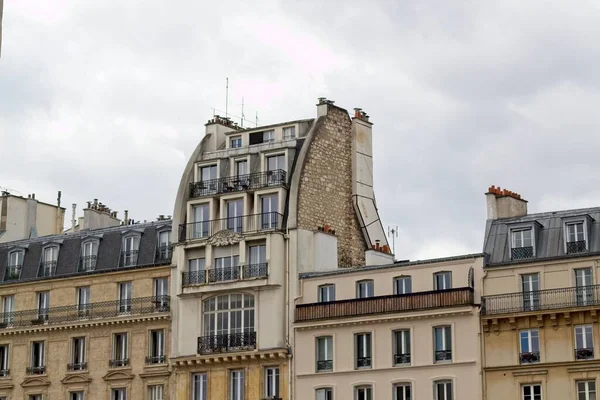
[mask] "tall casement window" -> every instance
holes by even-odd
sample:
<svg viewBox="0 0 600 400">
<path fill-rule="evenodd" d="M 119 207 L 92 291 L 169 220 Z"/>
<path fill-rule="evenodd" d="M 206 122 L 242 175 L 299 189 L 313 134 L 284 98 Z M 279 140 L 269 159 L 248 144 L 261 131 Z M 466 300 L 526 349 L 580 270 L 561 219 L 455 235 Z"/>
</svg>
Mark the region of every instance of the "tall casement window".
<svg viewBox="0 0 600 400">
<path fill-rule="evenodd" d="M 393 332 L 394 344 L 394 357 L 393 361 L 395 365 L 409 365 L 411 362 L 411 351 L 410 330 L 406 329 L 402 329 Z"/>
<path fill-rule="evenodd" d="M 522 400 L 542 400 L 542 395 L 541 384 L 527 384 L 522 386 Z"/>
<path fill-rule="evenodd" d="M 247 177 L 245 176 L 249 173 L 248 166 L 248 161 L 245 159 L 241 160 L 237 160 L 235 163 L 235 175 L 238 179 L 242 178 L 246 179 Z"/>
<path fill-rule="evenodd" d="M 187 283 L 191 285 L 196 284 L 202 284 L 206 282 L 205 258 L 197 258 L 188 260 L 188 272 Z"/>
<path fill-rule="evenodd" d="M 168 230 L 158 232 L 158 241 L 157 246 L 156 257 L 157 261 L 165 261 L 170 260 L 172 255 L 171 252 L 172 251 L 171 246 L 171 232 L 172 231 Z"/>
<path fill-rule="evenodd" d="M 442 271 L 444 272 L 439 272 L 434 274 L 434 290 L 444 290 L 451 289 L 452 287 L 452 278 L 451 280 L 452 275 L 450 271 Z"/>
<path fill-rule="evenodd" d="M 199 168 L 199 181 L 206 183 L 211 183 L 215 180 L 217 179 L 217 165 L 215 164 L 216 165 L 203 166 Z M 214 190 L 216 191 L 216 186 L 215 184 Z"/>
<path fill-rule="evenodd" d="M 333 371 L 333 336 L 324 336 L 316 338 L 316 372 Z"/>
<path fill-rule="evenodd" d="M 326 302 L 335 301 L 335 285 L 333 284 L 326 284 L 318 287 L 318 294 L 319 302 Z"/>
<path fill-rule="evenodd" d="M 411 393 L 412 393 L 411 388 L 411 384 L 409 383 L 399 383 L 394 385 L 393 390 L 394 396 L 393 400 L 412 400 Z"/>
<path fill-rule="evenodd" d="M 433 329 L 434 337 L 434 361 L 439 362 L 452 361 L 452 331 L 451 326 L 440 326 Z"/>
<path fill-rule="evenodd" d="M 28 400 L 43 400 L 43 398 L 42 394 L 33 394 L 28 396 Z"/>
<path fill-rule="evenodd" d="M 236 256 L 232 256 L 217 258 L 214 259 L 214 270 L 209 272 L 209 282 L 218 282 L 223 281 L 236 280 L 240 278 L 239 261 L 239 256 L 235 255 Z"/>
<path fill-rule="evenodd" d="M 148 356 L 146 360 L 146 364 L 158 364 L 165 363 L 166 359 L 165 354 L 165 332 L 162 328 L 158 330 L 151 330 L 149 334 L 149 341 Z"/>
<path fill-rule="evenodd" d="M 565 227 L 566 229 L 566 250 L 567 254 L 571 254 L 585 252 L 587 251 L 587 246 L 586 239 L 584 231 L 584 221 L 579 221 L 577 222 L 567 223 Z"/>
<path fill-rule="evenodd" d="M 148 386 L 148 399 L 151 400 L 165 400 L 164 393 L 164 386 L 162 385 L 150 385 L 152 386 Z"/>
<path fill-rule="evenodd" d="M 91 307 L 90 306 L 90 288 L 88 285 L 83 287 L 78 287 L 76 290 L 76 298 L 78 310 L 78 317 L 84 317 L 89 316 Z"/>
<path fill-rule="evenodd" d="M 278 194 L 273 194 L 271 195 L 261 196 L 261 229 L 277 229 L 279 225 L 279 221 L 278 206 L 279 199 Z"/>
<path fill-rule="evenodd" d="M 115 388 L 111 390 L 111 400 L 127 400 L 127 392 L 126 388 Z"/>
<path fill-rule="evenodd" d="M 243 199 L 238 199 L 236 200 L 229 201 L 226 203 L 227 217 L 226 221 L 227 223 L 226 228 L 234 232 L 239 233 L 243 232 Z"/>
<path fill-rule="evenodd" d="M 264 388 L 264 398 L 269 399 L 279 398 L 280 389 L 279 388 L 279 367 L 267 367 L 264 371 L 265 375 Z"/>
<path fill-rule="evenodd" d="M 98 240 L 88 240 L 83 243 L 81 251 L 81 256 L 79 266 L 79 270 L 82 272 L 92 271 L 95 270 L 97 257 L 98 245 Z"/>
<path fill-rule="evenodd" d="M 132 282 L 121 282 L 118 289 L 119 303 L 119 313 L 126 313 L 131 312 L 132 300 Z"/>
<path fill-rule="evenodd" d="M 453 400 L 453 386 L 452 381 L 448 380 L 442 380 L 434 382 L 434 392 L 435 400 Z"/>
<path fill-rule="evenodd" d="M 0 345 L 0 377 L 6 377 L 10 375 L 9 362 L 9 345 L 7 344 L 3 344 L 5 345 Z"/>
<path fill-rule="evenodd" d="M 316 396 L 316 400 L 333 400 L 333 389 L 331 388 L 319 388 L 318 390 L 317 388 L 315 392 Z"/>
<path fill-rule="evenodd" d="M 243 273 L 245 278 L 250 278 L 265 277 L 267 273 L 266 246 L 265 244 L 260 245 L 248 246 L 248 253 L 249 265 L 245 266 Z"/>
<path fill-rule="evenodd" d="M 30 362 L 30 367 L 27 372 L 30 374 L 43 374 L 45 371 L 45 341 L 35 341 L 31 343 Z"/>
<path fill-rule="evenodd" d="M 363 386 L 358 386 L 354 388 L 354 400 L 373 400 L 372 386 L 368 385 L 361 385 Z"/>
<path fill-rule="evenodd" d="M 9 253 L 8 264 L 5 274 L 4 280 L 11 280 L 20 279 L 24 256 L 24 250 L 15 250 Z"/>
<path fill-rule="evenodd" d="M 121 259 L 122 260 L 121 265 L 124 266 L 132 266 L 137 265 L 138 254 L 139 244 L 139 236 L 128 236 L 123 239 L 123 249 Z"/>
<path fill-rule="evenodd" d="M 207 393 L 207 373 L 198 373 L 193 375 L 192 376 L 192 400 L 208 400 Z"/>
<path fill-rule="evenodd" d="M 356 298 L 364 298 L 373 297 L 374 295 L 374 284 L 373 280 L 362 280 L 356 282 Z"/>
<path fill-rule="evenodd" d="M 283 130 L 283 139 L 291 139 L 295 138 L 295 127 L 293 126 L 289 127 L 284 127 Z"/>
<path fill-rule="evenodd" d="M 162 278 L 158 278 L 154 279 L 153 284 L 153 292 L 155 299 L 155 304 L 158 311 L 167 311 L 169 306 L 169 299 L 168 297 L 169 291 L 168 287 L 169 283 L 167 276 Z"/>
<path fill-rule="evenodd" d="M 13 322 L 14 318 L 14 295 L 7 295 L 2 297 L 3 317 L 2 323 L 6 324 L 7 326 L 11 326 Z"/>
<path fill-rule="evenodd" d="M 356 356 L 355 360 L 355 368 L 370 368 L 372 364 L 371 356 L 372 352 L 371 333 L 360 333 L 355 335 L 355 352 Z"/>
<path fill-rule="evenodd" d="M 230 392 L 229 390 L 230 395 L 229 400 L 244 400 L 244 370 L 231 370 L 230 373 Z"/>
<path fill-rule="evenodd" d="M 409 276 L 402 276 L 394 278 L 394 294 L 399 295 L 412 293 L 412 286 L 411 277 Z"/>
<path fill-rule="evenodd" d="M 121 367 L 129 365 L 128 348 L 128 333 L 115 333 L 113 336 L 113 359 L 110 364 L 111 367 Z"/>
<path fill-rule="evenodd" d="M 575 327 L 575 359 L 580 360 L 593 359 L 594 355 L 593 336 L 592 325 L 579 325 Z"/>
<path fill-rule="evenodd" d="M 229 147 L 234 148 L 238 148 L 242 147 L 242 137 L 240 136 L 233 136 L 235 137 L 231 137 L 230 142 L 231 146 Z"/>
<path fill-rule="evenodd" d="M 280 155 L 270 156 L 266 158 L 268 185 L 277 185 L 285 183 L 285 172 L 287 169 L 285 162 L 285 155 Z"/>
<path fill-rule="evenodd" d="M 520 363 L 523 364 L 536 363 L 540 361 L 539 340 L 539 333 L 538 329 L 529 329 L 520 331 Z"/>
<path fill-rule="evenodd" d="M 534 254 L 532 235 L 532 228 L 527 228 L 525 229 L 519 229 L 511 230 L 511 258 L 514 260 L 532 258 Z"/>
<path fill-rule="evenodd" d="M 38 313 L 38 317 L 37 322 L 41 322 L 49 320 L 50 294 L 48 290 L 43 292 L 37 292 Z"/>
<path fill-rule="evenodd" d="M 86 341 L 85 337 L 78 337 L 72 339 L 71 348 L 71 362 L 68 366 L 68 369 L 72 371 L 84 370 L 87 368 L 86 359 Z"/>
<path fill-rule="evenodd" d="M 536 274 L 525 274 L 521 275 L 522 288 L 523 296 L 523 309 L 526 311 L 536 310 L 539 309 L 539 274 L 535 273 Z"/>
<path fill-rule="evenodd" d="M 58 246 L 49 246 L 43 249 L 41 264 L 39 272 L 39 276 L 44 277 L 54 276 L 56 272 L 56 268 L 58 256 L 58 250 L 59 250 Z"/>
<path fill-rule="evenodd" d="M 75 391 L 77 392 L 70 392 L 69 395 L 69 400 L 85 400 L 84 396 L 84 392 L 80 391 Z"/>
<path fill-rule="evenodd" d="M 268 130 L 263 132 L 263 142 L 266 143 L 274 141 L 275 136 L 274 135 L 274 130 Z"/>
<path fill-rule="evenodd" d="M 208 237 L 211 233 L 210 224 L 210 211 L 209 204 L 201 204 L 193 206 L 192 210 L 193 218 L 193 223 L 191 239 L 195 239 L 204 238 Z"/>
<path fill-rule="evenodd" d="M 226 294 L 210 298 L 204 301 L 203 305 L 204 315 L 204 333 L 205 337 L 201 338 L 199 346 L 201 351 L 208 352 L 223 349 L 233 349 L 254 348 L 256 343 L 255 324 L 254 317 L 255 313 L 254 296 L 247 294 Z"/>
<path fill-rule="evenodd" d="M 592 268 L 582 268 L 580 269 L 575 269 L 574 272 L 575 276 L 576 294 L 576 301 L 577 305 L 582 306 L 590 304 L 594 301 L 594 297 L 592 273 Z"/>
<path fill-rule="evenodd" d="M 588 380 L 584 381 L 577 381 L 577 400 L 597 400 L 596 393 L 596 384 L 595 380 Z"/>
</svg>

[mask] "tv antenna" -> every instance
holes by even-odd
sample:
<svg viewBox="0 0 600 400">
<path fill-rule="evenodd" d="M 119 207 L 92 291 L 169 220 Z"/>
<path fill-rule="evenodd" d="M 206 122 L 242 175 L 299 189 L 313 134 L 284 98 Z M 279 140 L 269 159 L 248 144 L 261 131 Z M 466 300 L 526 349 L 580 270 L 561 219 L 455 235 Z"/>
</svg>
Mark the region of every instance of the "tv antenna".
<svg viewBox="0 0 600 400">
<path fill-rule="evenodd" d="M 226 99 L 225 116 L 227 119 L 228 115 L 228 77 L 226 77 Z"/>
<path fill-rule="evenodd" d="M 391 237 L 392 239 L 392 251 L 394 255 L 395 253 L 395 238 L 398 237 L 398 231 L 399 229 L 397 225 L 395 228 L 391 227 L 388 226 L 388 237 Z"/>
</svg>

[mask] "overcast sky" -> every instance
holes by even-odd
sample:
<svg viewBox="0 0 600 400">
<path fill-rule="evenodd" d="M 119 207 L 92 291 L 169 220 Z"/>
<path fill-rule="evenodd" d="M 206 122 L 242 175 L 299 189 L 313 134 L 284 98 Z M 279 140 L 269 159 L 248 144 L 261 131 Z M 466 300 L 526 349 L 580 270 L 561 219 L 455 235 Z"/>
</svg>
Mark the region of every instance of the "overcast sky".
<svg viewBox="0 0 600 400">
<path fill-rule="evenodd" d="M 522 194 L 529 202 L 529 212 L 600 205 L 600 111 L 600 3 L 594 0 L 569 1 L 419 1 L 310 0 L 294 1 L 100 0 L 9 0 L 5 2 L 0 80 L 0 185 L 24 195 L 35 191 L 38 200 L 55 202 L 57 190 L 61 190 L 69 221 L 71 202 L 81 206 L 95 197 L 121 213 L 128 208 L 133 218 L 142 220 L 173 212 L 173 202 L 185 163 L 201 138 L 213 108 L 225 109 L 225 77 L 230 79 L 230 113 L 240 115 L 243 96 L 247 117 L 265 124 L 316 116 L 316 99 L 325 96 L 348 110 L 361 106 L 374 121 L 375 187 L 379 210 L 385 226 L 400 226 L 395 250 L 398 259 L 428 258 L 481 251 L 486 215 L 484 193 L 492 183 Z"/>
</svg>

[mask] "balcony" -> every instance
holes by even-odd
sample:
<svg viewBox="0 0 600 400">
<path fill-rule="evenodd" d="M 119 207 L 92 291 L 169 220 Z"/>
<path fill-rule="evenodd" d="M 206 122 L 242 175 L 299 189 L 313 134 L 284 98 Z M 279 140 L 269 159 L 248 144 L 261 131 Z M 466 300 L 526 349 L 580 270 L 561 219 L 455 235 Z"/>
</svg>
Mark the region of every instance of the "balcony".
<svg viewBox="0 0 600 400">
<path fill-rule="evenodd" d="M 452 361 L 452 351 L 450 350 L 439 350 L 435 351 L 435 362 Z"/>
<path fill-rule="evenodd" d="M 158 364 L 164 364 L 166 361 L 166 356 L 164 355 L 161 355 L 157 356 L 147 356 L 145 359 L 145 364 L 149 365 Z"/>
<path fill-rule="evenodd" d="M 127 358 L 123 358 L 125 359 L 115 359 L 109 360 L 109 367 L 112 368 L 126 367 L 129 366 L 129 359 Z"/>
<path fill-rule="evenodd" d="M 121 252 L 120 259 L 120 267 L 134 266 L 137 265 L 138 254 L 138 250 L 126 250 Z"/>
<path fill-rule="evenodd" d="M 356 364 L 358 369 L 359 368 L 367 368 L 371 367 L 371 357 L 369 356 L 365 356 L 367 357 L 357 357 Z"/>
<path fill-rule="evenodd" d="M 8 369 L 0 369 L 0 377 L 9 377 L 10 375 L 10 370 Z"/>
<path fill-rule="evenodd" d="M 318 360 L 317 363 L 317 372 L 330 371 L 334 370 L 333 369 L 333 360 Z"/>
<path fill-rule="evenodd" d="M 37 366 L 33 367 L 27 367 L 26 370 L 26 374 L 29 375 L 41 375 L 45 373 L 46 372 L 45 367 L 46 366 Z"/>
<path fill-rule="evenodd" d="M 155 262 L 159 263 L 160 262 L 170 262 L 172 257 L 172 245 L 168 244 L 170 245 L 161 245 L 157 247 L 155 257 Z"/>
<path fill-rule="evenodd" d="M 70 371 L 82 371 L 87 370 L 87 363 L 85 362 L 78 362 L 76 363 L 71 363 L 67 365 L 67 370 Z"/>
<path fill-rule="evenodd" d="M 183 273 L 183 287 L 215 283 L 227 282 L 262 278 L 267 278 L 268 274 L 268 263 L 261 263 L 259 264 L 254 264 L 214 269 L 202 270 L 186 272 Z"/>
<path fill-rule="evenodd" d="M 575 349 L 575 359 L 578 360 L 584 360 L 593 359 L 594 357 L 594 351 L 593 347 L 589 347 L 591 348 L 581 348 Z"/>
<path fill-rule="evenodd" d="M 351 317 L 387 313 L 397 313 L 446 307 L 469 306 L 474 305 L 473 288 L 467 287 L 438 291 L 419 292 L 410 294 L 381 296 L 359 299 L 352 299 L 320 303 L 301 304 L 296 306 L 295 318 L 296 322 L 336 318 Z"/>
<path fill-rule="evenodd" d="M 50 277 L 55 275 L 56 273 L 56 269 L 57 261 L 53 260 L 49 261 L 43 261 L 40 263 L 40 267 L 38 273 L 38 277 Z"/>
<path fill-rule="evenodd" d="M 533 250 L 533 246 L 528 246 L 526 247 L 522 247 L 512 248 L 511 251 L 511 259 L 514 260 L 528 259 L 533 258 L 534 255 Z"/>
<path fill-rule="evenodd" d="M 564 288 L 512 293 L 487 296 L 482 298 L 482 304 L 481 315 L 491 315 L 548 310 L 581 307 L 596 306 L 600 304 L 600 285 L 591 285 L 587 286 Z"/>
<path fill-rule="evenodd" d="M 253 350 L 256 348 L 256 332 L 246 332 L 242 333 L 238 333 L 218 335 L 204 336 L 198 338 L 198 354 L 203 354 L 220 353 L 240 351 Z"/>
<path fill-rule="evenodd" d="M 86 320 L 92 320 L 118 317 L 124 315 L 135 315 L 168 312 L 170 308 L 170 296 L 154 296 L 150 297 L 135 298 L 127 300 L 127 308 L 125 313 L 123 306 L 123 301 L 112 301 L 92 303 L 86 304 L 84 309 L 81 305 L 75 305 L 49 308 L 43 309 L 43 313 L 38 309 L 33 309 L 8 313 L 0 313 L 0 321 L 9 321 L 5 324 L 0 324 L 0 329 L 4 329 L 12 327 L 27 327 L 42 324 L 56 324 Z"/>
<path fill-rule="evenodd" d="M 93 271 L 95 270 L 97 257 L 96 255 L 87 255 L 89 256 L 84 256 L 80 257 L 79 262 L 79 272 L 84 272 Z"/>
<path fill-rule="evenodd" d="M 21 263 L 17 265 L 9 265 L 6 270 L 4 280 L 7 281 L 12 280 L 16 280 L 20 279 L 20 278 L 22 267 Z"/>
<path fill-rule="evenodd" d="M 581 241 L 577 241 L 567 242 L 566 245 L 567 250 L 567 254 L 572 254 L 583 253 L 587 252 L 587 247 L 586 242 L 587 241 L 583 240 Z"/>
<path fill-rule="evenodd" d="M 245 191 L 250 191 L 273 186 L 286 185 L 286 178 L 287 174 L 285 170 L 278 169 L 278 170 L 219 178 L 204 181 L 194 182 L 189 184 L 189 195 L 190 199 L 208 196 L 212 196 L 231 193 Z"/>
<path fill-rule="evenodd" d="M 184 224 L 179 225 L 179 241 L 184 242 L 194 240 L 198 240 L 207 239 L 216 233 L 222 230 L 229 230 L 239 234 L 256 233 L 266 231 L 283 231 L 283 216 L 276 212 L 266 212 L 268 213 L 254 214 L 236 217 L 231 217 Z"/>
<path fill-rule="evenodd" d="M 397 365 L 405 365 L 403 364 L 409 365 L 411 362 L 411 355 L 409 354 L 395 354 L 394 357 L 394 364 Z"/>
<path fill-rule="evenodd" d="M 520 353 L 520 363 L 523 364 L 539 363 L 540 361 L 540 353 L 541 352 L 538 351 L 534 352 L 524 352 Z"/>
</svg>

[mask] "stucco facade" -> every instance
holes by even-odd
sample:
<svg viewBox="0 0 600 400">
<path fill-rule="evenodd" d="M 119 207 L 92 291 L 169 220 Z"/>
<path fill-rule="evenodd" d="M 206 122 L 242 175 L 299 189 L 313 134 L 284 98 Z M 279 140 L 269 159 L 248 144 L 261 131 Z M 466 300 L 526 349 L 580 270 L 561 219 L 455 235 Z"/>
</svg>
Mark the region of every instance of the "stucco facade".
<svg viewBox="0 0 600 400">
<path fill-rule="evenodd" d="M 65 209 L 60 206 L 60 191 L 58 195 L 58 205 L 54 205 L 42 202 L 35 199 L 35 195 L 25 198 L 13 195 L 7 192 L 3 192 L 0 196 L 0 243 L 4 243 L 19 240 L 62 233 L 64 225 L 64 221 Z"/>
</svg>

